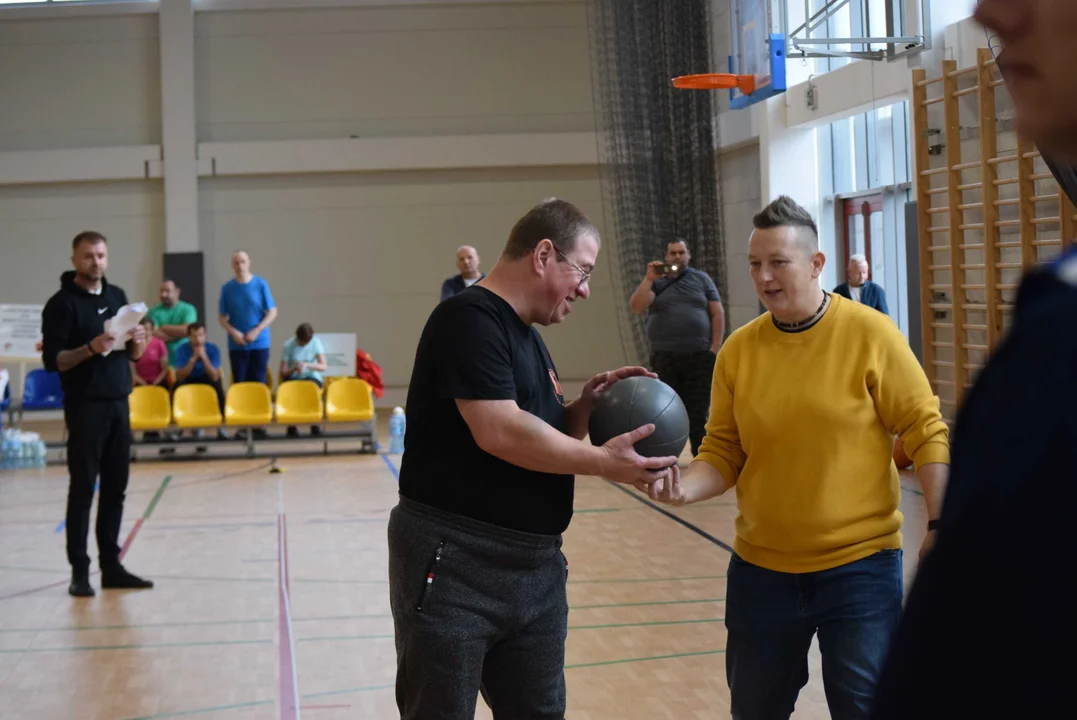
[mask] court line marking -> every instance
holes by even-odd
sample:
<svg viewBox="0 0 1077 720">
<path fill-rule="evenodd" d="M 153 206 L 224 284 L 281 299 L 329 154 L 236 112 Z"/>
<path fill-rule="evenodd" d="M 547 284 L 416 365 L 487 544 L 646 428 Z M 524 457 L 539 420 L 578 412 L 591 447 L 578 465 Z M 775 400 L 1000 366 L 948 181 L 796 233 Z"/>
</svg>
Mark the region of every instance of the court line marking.
<svg viewBox="0 0 1077 720">
<path fill-rule="evenodd" d="M 624 493 L 641 503 L 664 515 L 732 554 L 734 552 L 732 547 L 724 542 L 691 523 L 668 511 L 640 495 L 631 491 L 616 483 L 606 480 L 611 486 Z"/>
<path fill-rule="evenodd" d="M 657 661 L 722 654 L 727 651 L 723 649 L 633 658 L 628 658 L 613 660 L 571 664 L 565 666 L 565 670 L 620 664 Z M 390 683 L 385 685 L 371 686 L 320 692 L 304 695 L 303 698 L 310 698 L 334 696 L 388 689 L 396 687 Z"/>
<path fill-rule="evenodd" d="M 107 651 L 152 649 L 249 645 L 264 645 L 273 643 L 272 639 L 258 639 L 254 640 L 227 640 L 157 643 L 145 643 L 102 645 L 47 647 L 18 649 L 0 649 L 0 654 L 64 652 Z"/>
<path fill-rule="evenodd" d="M 54 530 L 54 534 L 58 534 L 63 531 L 66 526 L 66 517 L 61 520 Z M 95 480 L 94 494 L 97 494 L 99 489 L 99 482 Z"/>
<path fill-rule="evenodd" d="M 151 715 L 128 718 L 123 720 L 161 720 L 168 718 L 184 717 L 201 714 L 266 705 L 274 702 L 271 700 L 261 700 L 188 710 L 159 713 Z"/>
<path fill-rule="evenodd" d="M 101 625 L 61 626 L 38 628 L 0 628 L 0 634 L 34 633 L 45 632 L 84 632 L 173 627 L 185 627 L 264 624 L 278 622 L 277 616 L 268 618 L 162 622 Z M 724 598 L 705 598 L 700 599 L 646 602 L 616 603 L 570 606 L 570 611 L 656 606 L 718 603 L 726 602 Z M 328 622 L 385 619 L 393 617 L 390 612 L 376 614 L 347 615 L 316 617 L 292 618 L 293 627 L 296 623 L 311 622 Z"/>
<path fill-rule="evenodd" d="M 290 607 L 289 589 L 290 584 L 287 549 L 287 529 L 283 501 L 283 480 L 278 474 L 278 570 L 279 580 L 278 587 L 279 613 L 280 685 L 281 720 L 299 720 L 300 716 L 297 674 Z"/>
<path fill-rule="evenodd" d="M 391 473 L 399 483 L 399 470 L 392 461 L 387 453 L 382 453 L 380 454 Z"/>
<path fill-rule="evenodd" d="M 119 559 L 122 560 L 133 542 L 141 526 L 149 517 L 172 478 L 171 474 L 167 475 L 163 479 L 150 503 L 142 515 L 135 523 L 125 540 L 121 549 Z M 0 601 L 7 600 L 28 595 L 69 584 L 70 580 L 66 578 L 65 579 L 41 586 L 3 595 L 0 595 Z M 99 574 L 99 569 L 90 572 L 91 576 Z"/>
</svg>

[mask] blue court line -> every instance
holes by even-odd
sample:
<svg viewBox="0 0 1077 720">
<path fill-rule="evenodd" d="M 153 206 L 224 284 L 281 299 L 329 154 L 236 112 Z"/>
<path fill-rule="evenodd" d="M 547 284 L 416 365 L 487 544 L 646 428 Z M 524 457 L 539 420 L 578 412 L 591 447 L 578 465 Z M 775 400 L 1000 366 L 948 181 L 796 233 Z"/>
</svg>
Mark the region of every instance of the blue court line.
<svg viewBox="0 0 1077 720">
<path fill-rule="evenodd" d="M 61 521 L 55 529 L 53 534 L 58 534 L 63 531 L 66 525 L 66 518 Z M 94 491 L 95 495 L 97 493 L 99 484 L 95 482 Z"/>
<path fill-rule="evenodd" d="M 387 454 L 380 454 L 389 470 L 397 481 L 399 481 L 399 471 Z"/>
</svg>

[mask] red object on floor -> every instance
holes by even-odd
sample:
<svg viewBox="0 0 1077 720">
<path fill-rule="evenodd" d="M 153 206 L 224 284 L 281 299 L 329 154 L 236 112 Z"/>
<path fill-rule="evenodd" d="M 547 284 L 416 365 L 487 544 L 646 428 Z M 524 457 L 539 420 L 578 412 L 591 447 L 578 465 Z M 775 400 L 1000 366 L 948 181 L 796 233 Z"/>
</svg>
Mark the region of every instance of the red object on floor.
<svg viewBox="0 0 1077 720">
<path fill-rule="evenodd" d="M 374 362 L 369 354 L 358 348 L 356 354 L 356 376 L 365 381 L 370 385 L 376 398 L 382 398 L 384 391 L 384 387 L 381 372 L 381 368 Z"/>
<path fill-rule="evenodd" d="M 913 462 L 906 453 L 903 444 L 899 436 L 895 441 L 893 453 L 893 459 L 898 469 L 905 469 L 911 466 Z"/>
</svg>

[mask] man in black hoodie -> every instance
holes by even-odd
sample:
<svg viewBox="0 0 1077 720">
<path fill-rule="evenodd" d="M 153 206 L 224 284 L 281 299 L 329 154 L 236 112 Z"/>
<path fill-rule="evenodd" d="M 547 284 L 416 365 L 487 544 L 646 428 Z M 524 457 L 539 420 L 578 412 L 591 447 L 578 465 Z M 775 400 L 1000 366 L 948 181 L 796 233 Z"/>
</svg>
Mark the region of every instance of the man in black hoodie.
<svg viewBox="0 0 1077 720">
<path fill-rule="evenodd" d="M 919 569 L 877 691 L 872 720 L 934 720 L 1073 717 L 1072 648 L 1077 636 L 1077 620 L 1070 591 L 1077 541 L 1073 528 L 1077 505 L 1077 247 L 1070 246 L 1059 259 L 1030 271 L 1020 286 L 1011 328 L 963 402 L 951 443 L 951 474 L 940 518 L 934 546 Z M 1077 200 L 1074 166 L 1077 162 L 1077 48 L 1077 3 L 1072 0 L 979 0 L 975 18 L 996 35 L 1004 48 L 997 58 L 1016 108 L 1017 131 L 1035 143 L 1068 198 Z"/>
<path fill-rule="evenodd" d="M 97 232 L 82 232 L 74 238 L 72 261 L 75 270 L 62 273 L 60 290 L 45 304 L 42 321 L 44 367 L 51 372 L 59 372 L 64 394 L 64 412 L 67 429 L 67 459 L 70 478 L 66 519 L 67 553 L 73 571 L 69 594 L 81 598 L 95 595 L 89 580 L 90 559 L 86 548 L 95 482 L 100 474 L 100 492 L 96 531 L 103 588 L 150 588 L 153 584 L 128 572 L 120 562 L 119 536 L 130 463 L 130 433 L 128 396 L 132 388 L 129 362 L 139 360 L 146 346 L 145 328 L 138 326 L 123 347 L 115 347 L 113 338 L 105 332 L 105 322 L 128 302 L 124 290 L 105 281 L 108 258 L 106 239 Z"/>
</svg>

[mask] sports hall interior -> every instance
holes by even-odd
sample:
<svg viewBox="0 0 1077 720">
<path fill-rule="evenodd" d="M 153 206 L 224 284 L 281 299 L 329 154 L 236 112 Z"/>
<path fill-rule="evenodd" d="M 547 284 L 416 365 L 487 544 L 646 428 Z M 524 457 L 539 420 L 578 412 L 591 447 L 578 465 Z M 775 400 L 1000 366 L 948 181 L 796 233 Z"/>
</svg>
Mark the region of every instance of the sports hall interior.
<svg viewBox="0 0 1077 720">
<path fill-rule="evenodd" d="M 121 534 L 125 564 L 155 581 L 154 590 L 70 598 L 63 523 L 67 485 L 63 414 L 56 397 L 27 395 L 31 382 L 45 383 L 40 355 L 0 350 L 0 366 L 10 374 L 2 426 L 39 434 L 49 450 L 45 462 L 0 470 L 0 719 L 97 720 L 395 717 L 393 628 L 388 599 L 386 523 L 395 502 L 400 455 L 389 451 L 389 413 L 405 402 L 417 339 L 462 246 L 474 246 L 484 271 L 493 265 L 515 220 L 543 197 L 564 197 L 588 213 L 605 238 L 588 297 L 562 325 L 541 328 L 569 398 L 596 372 L 645 361 L 627 297 L 666 245 L 662 236 L 640 238 L 616 222 L 619 201 L 609 175 L 610 51 L 625 20 L 610 8 L 655 4 L 615 0 L 0 0 L 0 307 L 43 306 L 70 265 L 71 238 L 90 229 L 108 237 L 108 281 L 124 288 L 130 301 L 155 305 L 167 271 L 189 276 L 180 298 L 198 304 L 210 343 L 227 347 L 216 306 L 237 249 L 250 254 L 252 272 L 270 283 L 278 309 L 268 368 L 277 375 L 282 344 L 305 322 L 317 333 L 344 335 L 380 372 L 381 389 L 351 373 L 330 383 L 309 415 L 290 420 L 277 382 L 252 397 L 230 396 L 223 441 L 200 453 L 188 437 L 165 451 L 142 432 L 176 430 L 177 406 L 131 402 L 135 453 Z M 969 0 L 892 0 L 923 47 L 898 58 L 787 57 L 787 91 L 737 109 L 724 89 L 710 92 L 708 117 L 695 117 L 713 234 L 688 240 L 720 290 L 728 334 L 762 313 L 745 261 L 753 214 L 778 195 L 790 195 L 819 222 L 824 289 L 843 283 L 849 255 L 865 254 L 897 324 L 922 362 L 948 421 L 1007 325 L 1020 272 L 1053 256 L 1074 237 L 1074 213 L 1036 153 L 1012 133 L 1012 110 Z M 573 521 L 565 536 L 570 614 L 566 664 L 569 720 L 730 717 L 723 658 L 725 578 L 737 511 L 732 494 L 691 507 L 661 510 L 633 490 L 598 478 L 578 477 Z M 732 0 L 685 0 L 671 25 L 637 24 L 639 46 L 654 53 L 683 41 L 660 30 L 676 26 L 708 53 L 683 72 L 725 72 L 733 41 Z M 881 36 L 888 0 L 853 0 L 813 25 L 812 38 Z M 905 548 L 919 548 L 926 517 L 915 475 L 902 472 Z M 795 719 L 829 718 L 815 648 Z M 781 2 L 792 27 L 823 15 L 825 0 Z M 669 85 L 669 76 L 636 81 L 645 100 Z M 265 428 L 268 438 L 231 440 L 239 428 Z M 916 552 L 904 553 L 906 590 L 916 571 Z M 299 438 L 285 438 L 285 425 L 299 425 Z M 349 389 L 328 403 L 335 382 Z M 684 188 L 665 187 L 670 203 Z"/>
</svg>

